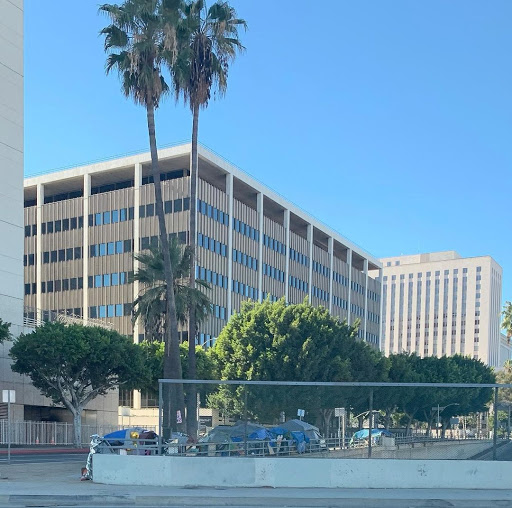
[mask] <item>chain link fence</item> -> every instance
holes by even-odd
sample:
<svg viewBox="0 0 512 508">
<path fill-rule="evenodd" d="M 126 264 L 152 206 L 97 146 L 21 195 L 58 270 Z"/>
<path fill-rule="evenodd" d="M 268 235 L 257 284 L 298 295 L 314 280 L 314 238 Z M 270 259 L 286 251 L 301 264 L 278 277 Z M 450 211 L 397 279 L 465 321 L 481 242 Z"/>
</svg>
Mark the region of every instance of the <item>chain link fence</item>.
<svg viewBox="0 0 512 508">
<path fill-rule="evenodd" d="M 347 458 L 443 459 L 489 459 L 512 460 L 512 445 L 509 446 L 511 405 L 505 399 L 512 386 L 506 385 L 419 383 L 316 383 L 294 382 L 159 380 L 159 435 L 169 443 L 177 433 L 188 434 L 188 446 L 176 447 L 175 454 L 187 456 L 285 456 Z M 205 421 L 199 415 L 199 407 L 212 409 L 218 417 Z"/>
</svg>

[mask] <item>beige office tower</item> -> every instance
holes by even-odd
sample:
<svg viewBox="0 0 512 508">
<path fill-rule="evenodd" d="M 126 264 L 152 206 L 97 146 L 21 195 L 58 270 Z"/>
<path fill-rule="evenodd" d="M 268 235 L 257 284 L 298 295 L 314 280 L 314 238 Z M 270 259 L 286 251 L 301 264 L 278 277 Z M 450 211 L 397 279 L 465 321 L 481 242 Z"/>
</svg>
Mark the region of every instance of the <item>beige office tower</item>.
<svg viewBox="0 0 512 508">
<path fill-rule="evenodd" d="M 383 275 L 382 311 L 383 323 L 381 349 L 386 355 L 403 352 L 415 353 L 421 356 L 439 356 L 461 354 L 476 358 L 491 366 L 500 367 L 500 320 L 502 285 L 502 268 L 489 256 L 463 258 L 454 251 L 382 258 Z"/>
<path fill-rule="evenodd" d="M 212 313 L 200 327 L 197 339 L 199 344 L 207 347 L 212 345 L 232 313 L 239 311 L 242 301 L 285 298 L 288 302 L 297 303 L 308 297 L 313 304 L 327 307 L 332 314 L 353 323 L 360 319 L 359 336 L 375 347 L 379 347 L 380 282 L 368 274 L 373 269 L 378 276 L 379 261 L 337 233 L 210 151 L 200 148 L 199 155 L 196 274 L 212 286 L 208 293 L 212 303 Z M 133 255 L 157 243 L 158 229 L 150 165 L 150 154 L 146 153 L 120 159 L 28 178 L 25 183 L 25 300 L 28 307 L 42 310 L 45 319 L 52 310 L 111 323 L 117 330 L 138 340 L 145 336 L 141 323 L 132 324 L 132 302 L 142 288 L 130 281 L 130 275 L 139 269 Z M 160 150 L 159 154 L 167 231 L 183 243 L 188 241 L 190 200 L 189 195 L 190 144 Z M 181 332 L 182 340 L 188 339 L 185 327 Z"/>
</svg>

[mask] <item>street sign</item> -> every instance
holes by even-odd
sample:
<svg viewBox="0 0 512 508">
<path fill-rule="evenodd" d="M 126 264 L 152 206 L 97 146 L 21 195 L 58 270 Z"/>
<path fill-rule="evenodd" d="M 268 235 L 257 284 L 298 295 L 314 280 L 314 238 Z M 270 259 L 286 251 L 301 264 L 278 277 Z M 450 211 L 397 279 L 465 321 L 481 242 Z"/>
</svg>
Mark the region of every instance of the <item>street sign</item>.
<svg viewBox="0 0 512 508">
<path fill-rule="evenodd" d="M 305 410 L 303 409 L 298 409 L 297 412 L 297 416 L 300 417 L 304 417 L 305 415 Z"/>
<path fill-rule="evenodd" d="M 342 417 L 346 416 L 346 409 L 344 408 L 335 408 L 335 417 Z"/>
<path fill-rule="evenodd" d="M 2 390 L 2 402 L 5 403 L 15 403 L 15 390 Z"/>
</svg>

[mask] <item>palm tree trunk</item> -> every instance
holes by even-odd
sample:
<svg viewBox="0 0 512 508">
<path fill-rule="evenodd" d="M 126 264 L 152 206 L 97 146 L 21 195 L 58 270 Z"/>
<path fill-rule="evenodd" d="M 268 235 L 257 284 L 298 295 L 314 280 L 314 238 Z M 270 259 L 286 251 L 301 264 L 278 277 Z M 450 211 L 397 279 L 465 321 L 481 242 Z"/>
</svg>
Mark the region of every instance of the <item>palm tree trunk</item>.
<svg viewBox="0 0 512 508">
<path fill-rule="evenodd" d="M 198 135 L 199 107 L 197 104 L 193 106 L 193 119 L 192 136 L 191 159 L 190 192 L 190 233 L 189 242 L 192 255 L 192 261 L 190 269 L 189 285 L 192 290 L 195 288 L 196 244 L 196 224 L 197 192 L 198 168 Z M 197 385 L 190 384 L 187 388 L 187 434 L 196 440 L 198 431 L 198 423 L 196 415 L 197 409 Z M 190 379 L 196 379 L 197 374 L 195 349 L 196 341 L 196 320 L 195 309 L 192 305 L 189 311 L 189 329 L 188 374 Z"/>
<path fill-rule="evenodd" d="M 155 129 L 154 106 L 152 101 L 147 104 L 147 120 L 151 154 L 152 176 L 153 174 L 156 202 L 155 207 L 159 225 L 159 233 L 164 259 L 164 273 L 166 285 L 166 299 L 165 332 L 164 379 L 182 379 L 182 372 L 179 351 L 179 338 L 174 291 L 173 275 L 169 251 L 169 243 L 166 228 L 159 168 Z M 181 411 L 182 419 L 184 415 L 183 385 L 166 385 L 169 396 L 164 398 L 164 437 L 167 437 L 172 430 L 181 430 L 181 425 L 177 423 L 177 411 Z"/>
</svg>

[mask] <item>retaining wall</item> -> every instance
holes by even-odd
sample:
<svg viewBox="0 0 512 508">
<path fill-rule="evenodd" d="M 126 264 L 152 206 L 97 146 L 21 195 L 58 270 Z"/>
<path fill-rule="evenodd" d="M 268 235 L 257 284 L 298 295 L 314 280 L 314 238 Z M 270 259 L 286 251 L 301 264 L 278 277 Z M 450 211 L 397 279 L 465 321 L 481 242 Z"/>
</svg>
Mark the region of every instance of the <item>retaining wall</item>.
<svg viewBox="0 0 512 508">
<path fill-rule="evenodd" d="M 512 462 L 427 460 L 362 459 L 289 458 L 186 457 L 152 456 L 122 456 L 110 454 L 106 455 L 94 455 L 93 462 L 94 482 L 107 484 L 185 487 L 190 486 L 217 487 L 257 487 L 394 488 L 509 489 L 512 476 Z"/>
</svg>

